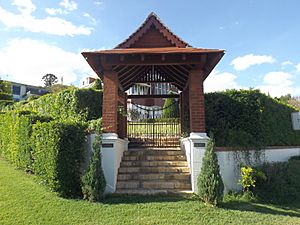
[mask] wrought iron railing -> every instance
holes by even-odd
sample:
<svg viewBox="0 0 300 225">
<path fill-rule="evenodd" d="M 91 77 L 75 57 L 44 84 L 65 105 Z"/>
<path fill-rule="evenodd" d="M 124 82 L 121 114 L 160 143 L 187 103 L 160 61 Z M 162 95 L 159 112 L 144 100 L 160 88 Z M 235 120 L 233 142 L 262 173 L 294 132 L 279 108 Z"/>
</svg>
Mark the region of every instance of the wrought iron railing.
<svg viewBox="0 0 300 225">
<path fill-rule="evenodd" d="M 130 147 L 179 147 L 179 140 L 181 136 L 181 131 L 180 124 L 177 119 L 173 121 L 163 122 L 128 122 L 127 128 L 127 132 L 128 138 L 130 142 Z"/>
</svg>

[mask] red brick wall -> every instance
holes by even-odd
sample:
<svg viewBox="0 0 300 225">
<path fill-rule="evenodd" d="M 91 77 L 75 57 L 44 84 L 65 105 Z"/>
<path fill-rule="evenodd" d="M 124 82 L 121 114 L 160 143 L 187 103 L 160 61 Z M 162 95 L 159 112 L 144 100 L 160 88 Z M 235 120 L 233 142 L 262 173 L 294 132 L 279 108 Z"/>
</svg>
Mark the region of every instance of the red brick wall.
<svg viewBox="0 0 300 225">
<path fill-rule="evenodd" d="M 104 89 L 103 92 L 103 110 L 102 115 L 103 131 L 106 133 L 117 133 L 117 115 L 118 93 L 118 84 L 117 73 L 112 71 L 105 71 L 103 78 Z"/>
<path fill-rule="evenodd" d="M 205 132 L 205 111 L 203 87 L 203 74 L 202 70 L 198 69 L 197 69 L 190 71 L 189 82 L 189 94 L 190 116 L 190 131 L 193 132 Z"/>
</svg>

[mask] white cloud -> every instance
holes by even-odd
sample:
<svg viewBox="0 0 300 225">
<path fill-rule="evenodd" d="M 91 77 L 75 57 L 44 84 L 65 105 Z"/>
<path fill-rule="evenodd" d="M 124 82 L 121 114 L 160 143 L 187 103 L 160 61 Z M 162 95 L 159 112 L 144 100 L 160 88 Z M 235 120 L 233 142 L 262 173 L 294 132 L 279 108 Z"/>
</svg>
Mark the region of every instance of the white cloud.
<svg viewBox="0 0 300 225">
<path fill-rule="evenodd" d="M 204 82 L 204 91 L 207 92 L 222 91 L 228 89 L 240 89 L 242 88 L 236 81 L 237 76 L 231 73 L 226 72 L 220 73 L 217 71 L 213 70 L 212 72 Z"/>
<path fill-rule="evenodd" d="M 97 20 L 88 13 L 84 12 L 86 13 L 83 13 L 83 16 L 89 19 L 91 24 L 94 25 L 98 24 L 97 23 Z"/>
<path fill-rule="evenodd" d="M 285 61 L 280 64 L 283 66 L 283 67 L 289 65 L 293 65 L 293 63 L 292 62 L 288 60 L 289 61 Z"/>
<path fill-rule="evenodd" d="M 73 11 L 77 9 L 77 3 L 74 1 L 64 0 L 60 2 L 59 5 L 60 5 L 65 8 L 65 9 L 69 11 Z"/>
<path fill-rule="evenodd" d="M 103 4 L 103 2 L 101 1 L 94 1 L 94 5 L 95 4 L 99 6 Z"/>
<path fill-rule="evenodd" d="M 45 11 L 50 15 L 56 15 L 67 14 L 67 11 L 63 10 L 60 8 L 46 8 Z"/>
<path fill-rule="evenodd" d="M 245 70 L 251 66 L 253 65 L 257 65 L 265 63 L 272 63 L 276 60 L 271 56 L 263 55 L 257 55 L 250 54 L 240 57 L 238 57 L 232 60 L 231 65 L 233 65 L 234 69 L 237 70 Z"/>
<path fill-rule="evenodd" d="M 17 9 L 23 14 L 30 14 L 34 11 L 36 10 L 36 6 L 33 4 L 31 0 L 14 0 L 12 1 L 12 5 L 18 6 L 17 7 Z"/>
<path fill-rule="evenodd" d="M 292 76 L 291 74 L 284 72 L 279 71 L 277 72 L 270 72 L 265 75 L 263 79 L 264 83 L 264 85 L 258 87 L 261 91 L 267 94 L 269 94 L 273 97 L 279 97 L 283 95 L 290 94 L 294 95 L 298 93 L 298 88 L 293 87 Z"/>
<path fill-rule="evenodd" d="M 48 43 L 30 39 L 12 39 L 5 48 L 0 49 L 0 60 L 1 64 L 0 71 L 0 77 L 23 83 L 38 85 L 42 85 L 41 77 L 49 72 L 60 78 L 62 75 L 65 84 L 74 84 L 80 80 L 85 76 L 94 74 L 94 73 L 89 66 L 80 53 L 77 53 L 66 51 L 56 46 L 47 44 Z"/>
<path fill-rule="evenodd" d="M 298 64 L 297 64 L 296 68 L 299 73 L 300 71 L 300 63 Z"/>
<path fill-rule="evenodd" d="M 62 36 L 90 35 L 93 29 L 94 28 L 83 26 L 84 25 L 78 26 L 74 25 L 72 22 L 62 19 L 58 17 L 46 17 L 42 19 L 35 18 L 32 14 L 36 9 L 34 5 L 31 0 L 14 0 L 12 5 L 16 5 L 20 13 L 16 14 L 8 11 L 1 7 L 0 8 L 0 21 L 8 28 L 22 28 L 28 31 L 39 33 L 40 32 L 45 33 Z"/>
</svg>

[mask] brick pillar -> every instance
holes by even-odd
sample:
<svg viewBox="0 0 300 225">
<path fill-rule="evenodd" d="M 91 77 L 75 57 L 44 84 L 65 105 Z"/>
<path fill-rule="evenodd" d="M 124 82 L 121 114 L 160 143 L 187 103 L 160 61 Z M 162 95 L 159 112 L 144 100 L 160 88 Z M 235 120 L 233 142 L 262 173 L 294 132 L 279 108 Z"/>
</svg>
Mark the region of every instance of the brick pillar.
<svg viewBox="0 0 300 225">
<path fill-rule="evenodd" d="M 104 72 L 103 79 L 104 88 L 103 93 L 103 105 L 102 114 L 103 132 L 106 133 L 117 133 L 117 117 L 118 95 L 118 80 L 117 73 L 113 71 L 108 70 Z"/>
<path fill-rule="evenodd" d="M 180 114 L 180 121 L 181 133 L 185 132 L 184 131 L 184 112 L 183 97 L 183 92 L 181 92 L 179 98 Z"/>
<path fill-rule="evenodd" d="M 126 117 L 125 115 L 124 118 L 124 138 L 127 138 L 127 102 L 128 96 L 127 98 L 127 93 L 124 93 L 124 108 Z"/>
<path fill-rule="evenodd" d="M 196 68 L 190 72 L 189 79 L 189 98 L 190 120 L 190 132 L 199 133 L 205 133 L 205 111 L 203 87 L 203 73 L 201 69 Z"/>
</svg>

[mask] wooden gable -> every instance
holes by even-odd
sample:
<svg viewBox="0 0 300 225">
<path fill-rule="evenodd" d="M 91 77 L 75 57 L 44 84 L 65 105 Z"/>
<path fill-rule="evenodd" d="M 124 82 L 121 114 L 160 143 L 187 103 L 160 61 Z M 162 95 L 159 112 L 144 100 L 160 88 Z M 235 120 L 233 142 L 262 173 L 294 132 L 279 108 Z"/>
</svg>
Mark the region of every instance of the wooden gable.
<svg viewBox="0 0 300 225">
<path fill-rule="evenodd" d="M 183 48 L 190 47 L 190 45 L 182 40 L 167 28 L 159 19 L 153 12 L 147 18 L 143 24 L 131 35 L 123 42 L 118 45 L 115 49 L 124 48 L 147 48 L 168 47 L 174 47 Z"/>
</svg>

